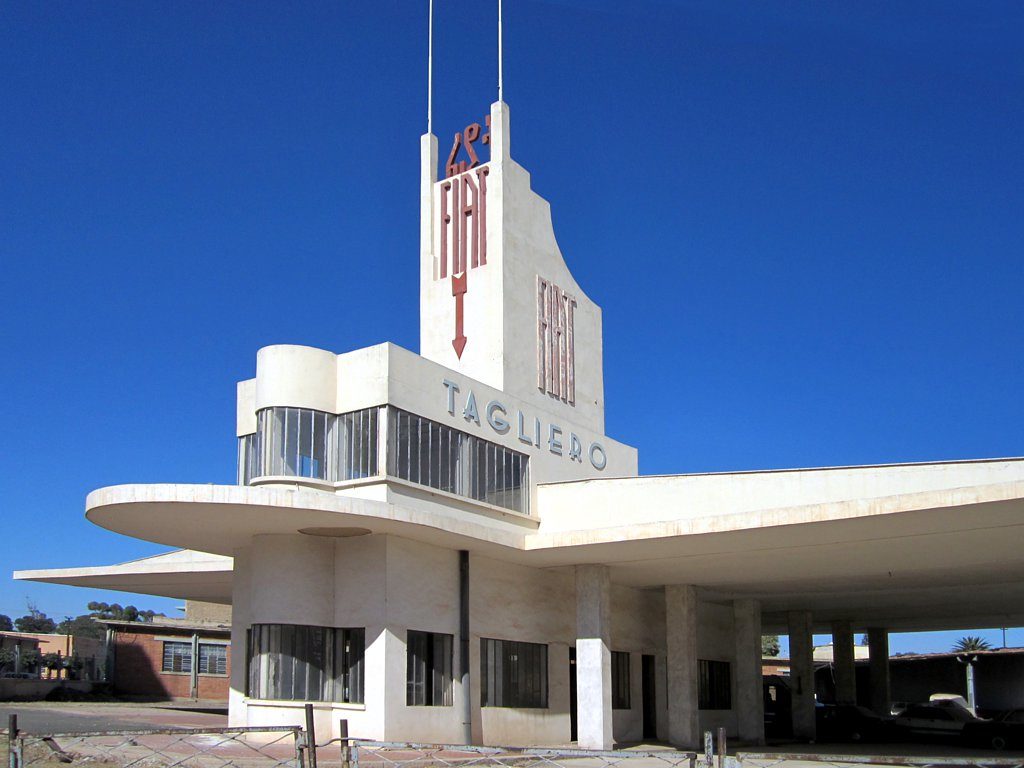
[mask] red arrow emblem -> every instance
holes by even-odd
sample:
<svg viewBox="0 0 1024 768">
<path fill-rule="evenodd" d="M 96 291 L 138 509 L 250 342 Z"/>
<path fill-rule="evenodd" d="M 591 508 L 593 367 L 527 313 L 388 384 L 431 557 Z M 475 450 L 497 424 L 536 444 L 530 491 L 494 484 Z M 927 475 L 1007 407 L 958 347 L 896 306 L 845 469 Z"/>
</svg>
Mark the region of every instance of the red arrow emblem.
<svg viewBox="0 0 1024 768">
<path fill-rule="evenodd" d="M 467 339 L 464 333 L 464 297 L 467 291 L 467 276 L 464 271 L 460 276 L 452 275 L 452 294 L 455 299 L 455 336 L 452 343 L 457 355 L 461 360 L 461 355 L 466 345 Z"/>
</svg>

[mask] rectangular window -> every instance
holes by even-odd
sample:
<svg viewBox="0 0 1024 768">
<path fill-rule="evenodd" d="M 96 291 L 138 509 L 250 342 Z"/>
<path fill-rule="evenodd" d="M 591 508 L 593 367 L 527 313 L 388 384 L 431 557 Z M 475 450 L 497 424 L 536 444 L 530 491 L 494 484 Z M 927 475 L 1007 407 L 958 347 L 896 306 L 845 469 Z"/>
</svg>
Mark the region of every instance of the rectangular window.
<svg viewBox="0 0 1024 768">
<path fill-rule="evenodd" d="M 489 707 L 534 708 L 547 708 L 548 701 L 547 645 L 541 644 L 481 638 L 481 705 Z"/>
<path fill-rule="evenodd" d="M 389 408 L 388 473 L 404 480 L 516 511 L 527 513 L 528 457 L 515 451 L 396 408 Z"/>
<path fill-rule="evenodd" d="M 259 475 L 259 433 L 253 433 L 239 437 L 238 480 L 238 485 L 248 485 L 253 477 Z"/>
<path fill-rule="evenodd" d="M 258 624 L 252 626 L 248 656 L 249 668 L 248 694 L 251 698 L 262 699 L 363 703 L 363 667 L 365 632 L 362 628 L 349 629 L 283 624 Z"/>
<path fill-rule="evenodd" d="M 163 644 L 163 652 L 162 671 L 167 672 L 178 672 L 189 673 L 192 669 L 192 642 L 165 641 Z"/>
<path fill-rule="evenodd" d="M 335 468 L 334 481 L 344 481 L 372 477 L 378 475 L 377 454 L 378 408 L 371 408 L 354 412 L 341 414 L 334 418 L 329 426 L 331 433 L 329 444 L 336 458 L 331 463 Z"/>
<path fill-rule="evenodd" d="M 699 660 L 699 709 L 714 710 L 724 710 L 731 709 L 731 686 L 730 663 L 721 661 Z"/>
<path fill-rule="evenodd" d="M 452 684 L 452 658 L 453 636 L 449 634 L 433 633 L 409 630 L 407 637 L 407 706 L 453 706 Z"/>
<path fill-rule="evenodd" d="M 612 702 L 612 709 L 630 709 L 630 654 L 626 652 L 618 652 L 612 651 L 611 656 Z"/>
<path fill-rule="evenodd" d="M 210 644 L 200 643 L 198 649 L 198 670 L 200 674 L 221 675 L 225 675 L 228 673 L 227 666 L 227 646 L 218 644 Z"/>
</svg>

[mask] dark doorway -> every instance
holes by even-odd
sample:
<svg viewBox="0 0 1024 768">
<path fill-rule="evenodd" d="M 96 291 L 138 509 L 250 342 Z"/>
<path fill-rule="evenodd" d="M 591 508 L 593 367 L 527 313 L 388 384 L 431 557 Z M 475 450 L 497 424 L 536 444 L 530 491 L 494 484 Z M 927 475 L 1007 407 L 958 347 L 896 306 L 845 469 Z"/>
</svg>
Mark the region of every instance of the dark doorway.
<svg viewBox="0 0 1024 768">
<path fill-rule="evenodd" d="M 570 646 L 569 651 L 569 675 L 570 709 L 570 741 L 578 741 L 577 693 L 576 649 Z"/>
<path fill-rule="evenodd" d="M 656 703 L 655 682 L 655 656 L 644 654 L 642 658 L 642 734 L 644 739 L 657 739 Z"/>
<path fill-rule="evenodd" d="M 765 734 L 766 738 L 792 738 L 792 714 L 791 695 L 789 687 L 789 678 L 775 675 L 763 677 L 763 690 Z"/>
</svg>

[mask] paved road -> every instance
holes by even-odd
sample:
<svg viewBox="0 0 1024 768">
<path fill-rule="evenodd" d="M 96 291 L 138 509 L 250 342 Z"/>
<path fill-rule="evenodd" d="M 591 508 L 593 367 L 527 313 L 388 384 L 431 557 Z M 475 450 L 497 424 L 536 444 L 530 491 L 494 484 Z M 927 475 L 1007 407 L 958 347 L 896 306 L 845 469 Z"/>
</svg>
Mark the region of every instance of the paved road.
<svg viewBox="0 0 1024 768">
<path fill-rule="evenodd" d="M 17 714 L 19 730 L 31 733 L 74 733 L 107 730 L 219 727 L 227 727 L 227 716 L 222 704 L 198 705 L 161 705 L 110 703 L 9 703 L 0 704 L 0 727 L 6 728 L 9 714 Z"/>
</svg>

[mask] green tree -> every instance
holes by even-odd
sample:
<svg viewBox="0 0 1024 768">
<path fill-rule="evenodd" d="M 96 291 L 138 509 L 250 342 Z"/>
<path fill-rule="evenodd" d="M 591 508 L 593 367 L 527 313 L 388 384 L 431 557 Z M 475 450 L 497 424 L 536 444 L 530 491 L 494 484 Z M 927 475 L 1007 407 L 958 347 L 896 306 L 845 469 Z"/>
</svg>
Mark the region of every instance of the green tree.
<svg viewBox="0 0 1024 768">
<path fill-rule="evenodd" d="M 8 616 L 0 613 L 0 631 L 13 631 L 13 624 L 12 619 Z"/>
<path fill-rule="evenodd" d="M 761 648 L 763 657 L 777 657 L 780 652 L 779 635 L 764 635 L 761 639 Z"/>
<path fill-rule="evenodd" d="M 16 658 L 14 649 L 7 647 L 0 647 L 0 672 L 12 672 L 14 669 L 15 660 Z"/>
<path fill-rule="evenodd" d="M 58 671 L 58 679 L 60 675 L 59 670 L 63 669 L 63 656 L 58 653 L 48 653 L 40 655 L 40 663 L 47 672 L 47 679 L 51 678 L 54 671 Z"/>
<path fill-rule="evenodd" d="M 39 650 L 24 650 L 21 655 L 21 666 L 23 672 L 31 672 L 35 670 L 40 661 L 40 655 Z"/>
<path fill-rule="evenodd" d="M 967 652 L 984 651 L 992 649 L 990 643 L 978 636 L 965 636 L 956 642 L 952 649 L 955 652 Z"/>
<path fill-rule="evenodd" d="M 56 629 L 56 623 L 45 614 L 38 610 L 35 604 L 30 602 L 27 606 L 28 610 L 28 614 L 15 620 L 14 624 L 17 630 L 21 632 L 44 633 L 53 633 Z"/>
<path fill-rule="evenodd" d="M 100 619 L 123 621 L 151 621 L 154 616 L 163 616 L 164 614 L 149 610 L 140 610 L 132 605 L 122 606 L 116 603 L 94 602 L 88 603 L 87 607 L 93 618 Z"/>
<path fill-rule="evenodd" d="M 57 627 L 57 632 L 64 634 L 69 634 L 75 637 L 102 639 L 105 634 L 104 626 L 100 624 L 89 614 L 84 614 L 73 619 L 62 621 Z"/>
</svg>

